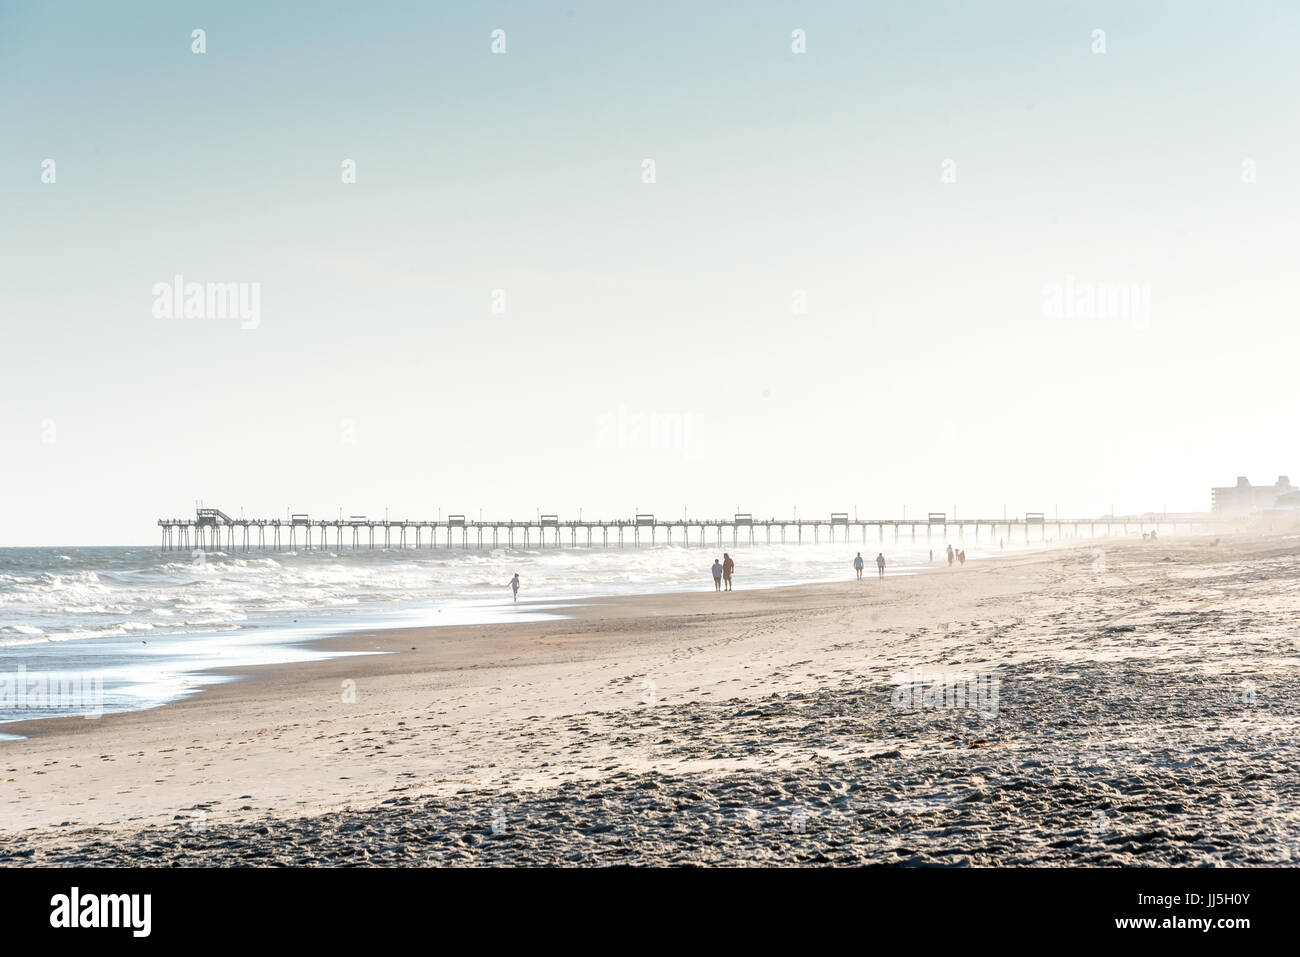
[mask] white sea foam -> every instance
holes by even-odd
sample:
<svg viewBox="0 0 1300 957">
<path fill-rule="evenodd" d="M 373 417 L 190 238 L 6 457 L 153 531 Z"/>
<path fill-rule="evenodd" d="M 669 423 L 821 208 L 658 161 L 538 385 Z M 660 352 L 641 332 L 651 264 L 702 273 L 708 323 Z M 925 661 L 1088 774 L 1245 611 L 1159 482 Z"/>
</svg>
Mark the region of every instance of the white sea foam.
<svg viewBox="0 0 1300 957">
<path fill-rule="evenodd" d="M 612 594 L 712 589 L 708 566 L 727 549 L 737 559 L 737 586 L 747 588 L 848 578 L 853 555 L 861 550 L 871 563 L 879 541 L 826 544 L 684 547 L 679 545 L 633 548 L 427 549 L 257 553 L 211 552 L 198 561 L 178 559 L 177 553 L 138 548 L 0 549 L 0 646 L 25 641 L 60 641 L 146 631 L 181 634 L 206 629 L 285 624 L 298 616 L 381 617 L 392 613 L 509 600 L 507 581 L 517 571 L 523 580 L 521 599 L 565 599 Z M 927 560 L 927 547 L 902 541 L 884 543 L 891 574 L 904 573 Z M 966 546 L 973 558 L 979 553 L 973 541 Z"/>
<path fill-rule="evenodd" d="M 737 587 L 750 588 L 852 578 L 851 558 L 861 550 L 870 568 L 879 542 L 806 545 L 611 548 L 361 550 L 354 552 L 209 553 L 197 562 L 147 548 L 0 549 L 0 667 L 22 665 L 53 672 L 92 669 L 104 678 L 107 711 L 153 706 L 192 693 L 213 680 L 212 668 L 307 659 L 338 653 L 303 647 L 303 640 L 365 627 L 462 624 L 541 620 L 541 601 L 553 608 L 596 596 L 713 589 L 709 565 L 727 549 L 737 561 Z M 890 574 L 910 574 L 929 559 L 925 544 L 884 544 Z M 521 604 L 511 602 L 507 582 L 516 571 L 522 577 Z M 22 720 L 22 713 L 0 713 L 0 721 Z M 982 551 L 972 542 L 966 548 L 973 559 Z"/>
</svg>

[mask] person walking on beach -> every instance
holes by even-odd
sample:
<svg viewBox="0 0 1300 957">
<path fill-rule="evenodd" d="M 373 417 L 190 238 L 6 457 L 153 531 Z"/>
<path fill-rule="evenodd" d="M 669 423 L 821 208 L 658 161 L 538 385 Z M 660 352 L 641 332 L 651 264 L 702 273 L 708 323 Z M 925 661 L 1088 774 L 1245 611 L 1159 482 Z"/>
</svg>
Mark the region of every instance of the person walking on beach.
<svg viewBox="0 0 1300 957">
<path fill-rule="evenodd" d="M 723 566 L 716 557 L 711 569 L 715 585 L 715 591 L 721 591 L 721 586 L 723 571 Z"/>
<path fill-rule="evenodd" d="M 957 556 L 959 564 L 963 566 L 966 559 L 965 553 L 964 549 L 957 551 Z"/>
<path fill-rule="evenodd" d="M 513 576 L 509 584 L 512 589 L 513 596 L 513 600 L 517 601 L 518 592 L 520 585 L 520 579 L 517 571 Z"/>
<path fill-rule="evenodd" d="M 853 566 L 856 572 L 857 581 L 862 579 L 864 565 L 864 561 L 859 551 L 853 562 Z"/>
<path fill-rule="evenodd" d="M 878 554 L 876 559 L 876 563 L 878 570 L 878 577 L 883 580 L 886 563 L 883 552 Z"/>
<path fill-rule="evenodd" d="M 732 578 L 735 566 L 734 560 L 726 553 L 723 554 L 723 572 L 726 588 L 728 591 L 732 590 Z"/>
<path fill-rule="evenodd" d="M 950 543 L 947 547 L 947 564 L 951 567 L 954 561 L 955 555 L 953 548 Z"/>
</svg>

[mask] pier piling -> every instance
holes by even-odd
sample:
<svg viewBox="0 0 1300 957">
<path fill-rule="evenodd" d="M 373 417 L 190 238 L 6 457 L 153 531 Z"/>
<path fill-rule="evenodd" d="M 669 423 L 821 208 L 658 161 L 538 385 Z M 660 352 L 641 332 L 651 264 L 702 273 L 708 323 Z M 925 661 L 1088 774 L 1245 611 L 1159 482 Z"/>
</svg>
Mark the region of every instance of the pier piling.
<svg viewBox="0 0 1300 957">
<path fill-rule="evenodd" d="M 544 514 L 533 520 L 469 520 L 461 514 L 434 521 L 378 520 L 356 515 L 335 519 L 314 519 L 302 513 L 282 518 L 234 518 L 215 508 L 198 508 L 194 518 L 159 519 L 161 552 L 264 551 L 328 550 L 331 530 L 337 551 L 375 549 L 380 531 L 384 549 L 420 549 L 428 531 L 428 549 L 437 549 L 440 533 L 446 550 L 454 550 L 458 533 L 462 550 L 471 548 L 469 529 L 474 528 L 474 547 L 482 549 L 490 531 L 490 548 L 515 547 L 518 529 L 524 549 L 564 548 L 566 536 L 569 547 L 595 547 L 595 530 L 600 530 L 600 548 L 634 546 L 674 543 L 674 534 L 679 532 L 681 547 L 724 548 L 726 530 L 731 530 L 732 547 L 739 547 L 744 529 L 749 547 L 756 543 L 755 527 L 762 527 L 765 542 L 771 545 L 775 528 L 779 544 L 787 544 L 787 528 L 794 527 L 796 544 L 804 542 L 804 527 L 811 527 L 813 544 L 821 544 L 821 530 L 827 530 L 829 544 L 841 541 L 835 530 L 842 527 L 845 546 L 858 537 L 865 545 L 869 529 L 874 526 L 882 546 L 886 526 L 893 526 L 893 542 L 898 543 L 902 527 L 910 529 L 910 541 L 916 544 L 918 527 L 924 527 L 926 543 L 933 546 L 936 528 L 944 541 L 964 541 L 965 527 L 971 526 L 978 544 L 981 525 L 989 527 L 989 543 L 996 543 L 1003 528 L 1007 542 L 1023 529 L 1024 543 L 1034 542 L 1033 527 L 1039 527 L 1038 541 L 1048 541 L 1044 514 L 1031 512 L 1020 518 L 950 520 L 945 513 L 930 513 L 923 519 L 866 519 L 833 512 L 827 519 L 755 519 L 751 513 L 736 513 L 731 519 L 659 519 L 651 513 L 639 513 L 630 519 L 565 521 L 558 514 Z M 1148 515 L 1091 519 L 1052 519 L 1056 540 L 1067 540 L 1063 530 L 1069 526 L 1072 540 L 1110 538 L 1118 527 L 1125 538 L 1134 524 L 1140 533 L 1170 531 L 1177 533 L 1181 524 L 1188 535 L 1214 530 L 1224 524 L 1210 517 L 1172 519 Z M 1078 533 L 1086 526 L 1087 538 Z M 860 535 L 851 534 L 856 525 Z"/>
</svg>

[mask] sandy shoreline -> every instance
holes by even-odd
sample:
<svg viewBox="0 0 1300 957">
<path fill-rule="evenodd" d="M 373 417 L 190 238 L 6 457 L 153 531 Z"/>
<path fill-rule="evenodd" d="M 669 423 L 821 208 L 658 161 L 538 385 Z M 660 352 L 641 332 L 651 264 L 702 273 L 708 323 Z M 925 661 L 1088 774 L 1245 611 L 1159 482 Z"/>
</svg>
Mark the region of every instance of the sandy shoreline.
<svg viewBox="0 0 1300 957">
<path fill-rule="evenodd" d="M 663 594 L 592 601 L 553 621 L 354 633 L 328 641 L 331 648 L 390 653 L 239 670 L 244 678 L 161 708 L 96 719 L 48 719 L 11 727 L 30 739 L 0 743 L 1 819 L 7 863 L 629 863 L 749 862 L 1026 863 L 1283 863 L 1300 859 L 1295 613 L 1300 609 L 1300 540 L 1284 539 L 1108 545 L 1103 569 L 1088 548 L 1021 554 L 908 577 L 716 594 Z M 936 673 L 997 675 L 1001 689 L 995 716 L 970 707 L 899 707 L 889 680 L 918 666 Z"/>
</svg>

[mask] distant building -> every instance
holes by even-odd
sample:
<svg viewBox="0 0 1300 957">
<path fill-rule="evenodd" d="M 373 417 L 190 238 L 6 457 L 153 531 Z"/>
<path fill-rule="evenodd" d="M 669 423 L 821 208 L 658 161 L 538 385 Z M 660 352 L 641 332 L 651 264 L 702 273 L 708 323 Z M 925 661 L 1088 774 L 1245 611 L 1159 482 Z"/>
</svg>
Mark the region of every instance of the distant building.
<svg viewBox="0 0 1300 957">
<path fill-rule="evenodd" d="M 1277 499 L 1274 508 L 1284 510 L 1300 510 L 1300 491 L 1295 491 L 1279 496 Z"/>
<path fill-rule="evenodd" d="M 1290 484 L 1288 476 L 1279 476 L 1274 486 L 1252 486 L 1246 476 L 1239 476 L 1235 486 L 1212 488 L 1212 511 L 1217 518 L 1232 518 L 1248 516 L 1278 503 L 1278 499 L 1298 490 Z"/>
</svg>

